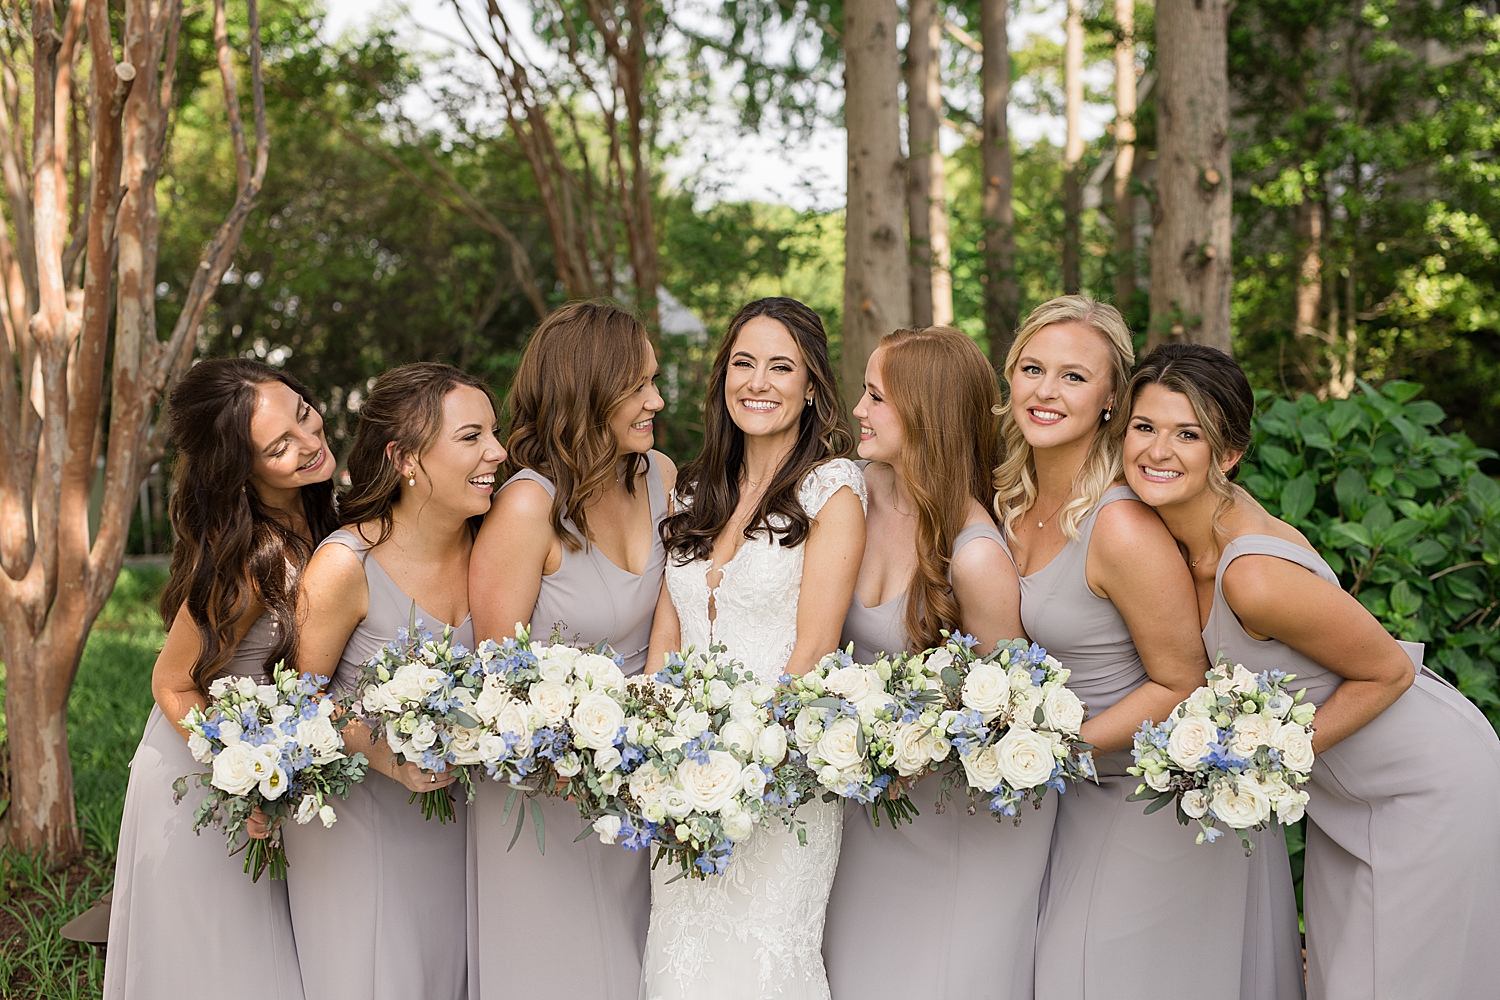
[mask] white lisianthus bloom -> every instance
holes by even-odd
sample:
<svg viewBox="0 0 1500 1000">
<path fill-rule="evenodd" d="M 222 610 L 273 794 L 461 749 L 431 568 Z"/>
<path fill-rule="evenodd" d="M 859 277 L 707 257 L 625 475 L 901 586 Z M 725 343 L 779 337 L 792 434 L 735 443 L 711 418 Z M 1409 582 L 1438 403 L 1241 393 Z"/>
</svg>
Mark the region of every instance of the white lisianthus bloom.
<svg viewBox="0 0 1500 1000">
<path fill-rule="evenodd" d="M 660 798 L 663 792 L 668 786 L 668 779 L 652 766 L 648 765 L 639 768 L 629 777 L 628 786 L 632 796 L 643 809 Z"/>
<path fill-rule="evenodd" d="M 707 752 L 708 761 L 703 763 L 690 759 L 683 762 L 677 769 L 676 780 L 694 810 L 704 813 L 716 813 L 741 790 L 741 766 L 734 756 L 724 751 L 711 750 Z"/>
<path fill-rule="evenodd" d="M 578 753 L 570 751 L 564 754 L 555 761 L 554 768 L 558 775 L 565 778 L 571 778 L 577 775 L 582 769 L 582 761 Z"/>
<path fill-rule="evenodd" d="M 875 688 L 866 697 L 854 703 L 862 721 L 869 721 L 873 719 L 883 710 L 895 705 L 895 701 L 883 689 Z"/>
<path fill-rule="evenodd" d="M 986 793 L 993 792 L 1001 783 L 1003 777 L 995 746 L 970 751 L 960 757 L 968 783 L 973 788 Z"/>
<path fill-rule="evenodd" d="M 733 843 L 737 843 L 746 839 L 754 832 L 754 819 L 747 813 L 742 812 L 733 817 L 724 819 L 721 824 L 725 837 Z"/>
<path fill-rule="evenodd" d="M 493 725 L 497 717 L 511 700 L 506 683 L 500 674 L 486 674 L 481 691 L 473 706 L 474 713 L 485 725 Z"/>
<path fill-rule="evenodd" d="M 295 715 L 297 711 L 293 706 L 286 704 L 279 704 L 271 708 L 270 713 L 271 722 L 278 726 L 283 722 Z"/>
<path fill-rule="evenodd" d="M 707 693 L 710 703 L 715 709 L 722 708 L 730 702 L 732 695 L 732 690 L 726 682 L 719 678 L 714 678 L 707 684 Z"/>
<path fill-rule="evenodd" d="M 438 741 L 438 731 L 434 722 L 429 718 L 423 717 L 412 732 L 410 736 L 410 743 L 417 750 L 428 750 Z"/>
<path fill-rule="evenodd" d="M 1178 720 L 1170 735 L 1167 749 L 1167 753 L 1175 763 L 1187 770 L 1193 770 L 1208 751 L 1208 745 L 1217 740 L 1218 732 L 1215 726 L 1207 720 L 1197 716 L 1189 716 Z"/>
<path fill-rule="evenodd" d="M 1274 801 L 1274 806 L 1278 822 L 1284 825 L 1289 825 L 1299 822 L 1305 813 L 1305 807 L 1310 797 L 1309 793 L 1305 791 L 1291 788 L 1283 784 L 1283 789 Z"/>
<path fill-rule="evenodd" d="M 1065 686 L 1057 686 L 1046 694 L 1042 706 L 1046 725 L 1051 729 L 1072 735 L 1077 735 L 1084 720 L 1085 708 L 1078 696 Z"/>
<path fill-rule="evenodd" d="M 659 737 L 655 743 L 655 748 L 662 754 L 669 753 L 678 749 L 685 745 L 688 741 L 686 737 L 673 734 Z"/>
<path fill-rule="evenodd" d="M 775 694 L 775 689 L 773 686 L 757 682 L 751 687 L 751 698 L 753 703 L 757 705 L 763 705 L 772 700 Z"/>
<path fill-rule="evenodd" d="M 624 726 L 624 713 L 619 703 L 610 695 L 599 692 L 590 692 L 582 698 L 572 712 L 571 723 L 575 741 L 590 749 L 599 750 L 613 745 L 620 731 Z"/>
<path fill-rule="evenodd" d="M 322 765 L 344 757 L 344 746 L 342 738 L 329 718 L 319 715 L 309 719 L 300 720 L 296 726 L 296 741 L 311 751 L 314 764 Z"/>
<path fill-rule="evenodd" d="M 799 710 L 794 723 L 794 730 L 797 744 L 804 752 L 810 750 L 821 736 L 823 731 L 823 724 L 827 715 L 827 709 L 805 707 Z"/>
<path fill-rule="evenodd" d="M 622 825 L 620 817 L 613 815 L 604 815 L 594 821 L 592 828 L 598 835 L 602 843 L 611 845 L 615 843 Z"/>
<path fill-rule="evenodd" d="M 1034 687 L 1030 668 L 1021 664 L 1014 664 L 1006 668 L 1006 675 L 1009 686 L 1013 693 L 1018 693 Z"/>
<path fill-rule="evenodd" d="M 1217 710 L 1217 697 L 1211 688 L 1205 686 L 1198 688 L 1186 699 L 1178 707 L 1182 715 L 1207 719 L 1212 717 Z"/>
<path fill-rule="evenodd" d="M 1258 783 L 1252 779 L 1242 776 L 1234 781 L 1224 781 L 1218 784 L 1210 797 L 1210 805 L 1215 815 L 1233 829 L 1244 829 L 1252 827 L 1269 819 L 1271 811 L 1270 800 Z"/>
<path fill-rule="evenodd" d="M 940 675 L 943 670 L 952 666 L 954 661 L 953 654 L 945 647 L 941 647 L 932 651 L 923 662 L 922 667 L 925 672 L 935 675 Z"/>
<path fill-rule="evenodd" d="M 1232 690 L 1237 693 L 1245 695 L 1257 694 L 1259 690 L 1258 677 L 1242 665 L 1236 664 L 1231 677 Z"/>
<path fill-rule="evenodd" d="M 1159 792 L 1166 791 L 1169 787 L 1172 776 L 1169 770 L 1151 771 L 1147 770 L 1144 774 L 1144 782 L 1153 790 Z"/>
<path fill-rule="evenodd" d="M 576 674 L 589 680 L 595 690 L 623 690 L 626 681 L 623 672 L 610 657 L 595 653 L 585 653 L 578 658 L 574 668 Z"/>
<path fill-rule="evenodd" d="M 325 804 L 318 810 L 318 818 L 326 829 L 335 824 L 337 818 L 333 806 Z"/>
<path fill-rule="evenodd" d="M 235 679 L 235 687 L 238 694 L 245 699 L 251 699 L 256 697 L 258 686 L 253 678 L 246 676 L 241 676 Z"/>
<path fill-rule="evenodd" d="M 786 730 L 780 724 L 771 724 L 761 731 L 756 740 L 755 749 L 755 758 L 759 763 L 773 767 L 778 766 L 785 759 L 787 752 Z"/>
<path fill-rule="evenodd" d="M 295 822 L 300 825 L 305 825 L 318 815 L 319 804 L 315 796 L 307 793 L 300 801 L 294 817 Z"/>
<path fill-rule="evenodd" d="M 1200 818 L 1207 813 L 1208 805 L 1208 799 L 1205 793 L 1199 789 L 1192 789 L 1183 793 L 1180 800 L 1180 804 L 1185 814 L 1194 819 Z"/>
<path fill-rule="evenodd" d="M 979 712 L 987 722 L 995 719 L 1004 711 L 1010 700 L 1011 684 L 1003 668 L 995 663 L 975 663 L 962 682 L 961 699 L 964 706 Z"/>
<path fill-rule="evenodd" d="M 931 759 L 935 762 L 940 762 L 946 759 L 952 747 L 951 739 L 934 733 L 930 738 L 932 742 L 930 751 Z"/>
<path fill-rule="evenodd" d="M 236 682 L 236 678 L 229 676 L 221 676 L 213 681 L 209 688 L 209 694 L 211 699 L 220 699 Z"/>
<path fill-rule="evenodd" d="M 1289 710 L 1288 717 L 1291 722 L 1300 726 L 1309 725 L 1314 719 L 1316 708 L 1312 703 L 1303 702 L 1295 705 Z"/>
<path fill-rule="evenodd" d="M 194 759 L 203 764 L 209 764 L 213 761 L 212 743 L 196 730 L 189 734 L 187 742 L 190 752 Z"/>
<path fill-rule="evenodd" d="M 381 686 L 387 695 L 397 702 L 418 700 L 423 696 L 418 676 L 424 667 L 417 663 L 404 663 L 396 669 L 390 680 Z"/>
<path fill-rule="evenodd" d="M 725 749 L 734 750 L 747 755 L 753 752 L 755 745 L 757 733 L 749 726 L 742 722 L 731 720 L 722 727 L 717 738 L 718 745 Z"/>
<path fill-rule="evenodd" d="M 268 800 L 276 800 L 283 794 L 288 786 L 288 777 L 286 772 L 278 766 L 273 768 L 269 774 L 260 781 L 258 786 L 261 796 Z"/>
<path fill-rule="evenodd" d="M 1294 704 L 1292 696 L 1283 691 L 1279 691 L 1267 699 L 1265 711 L 1276 719 L 1284 719 Z"/>
<path fill-rule="evenodd" d="M 559 682 L 541 680 L 532 684 L 528 693 L 530 704 L 540 712 L 544 727 L 554 727 L 560 725 L 567 717 L 573 703 L 573 695 L 570 688 Z"/>
<path fill-rule="evenodd" d="M 255 697 L 259 703 L 269 709 L 275 707 L 279 700 L 280 692 L 274 684 L 257 685 Z"/>
<path fill-rule="evenodd" d="M 741 786 L 745 794 L 757 800 L 763 798 L 768 779 L 765 772 L 761 766 L 753 764 L 747 764 L 741 772 Z"/>
<path fill-rule="evenodd" d="M 237 744 L 241 741 L 243 730 L 239 723 L 231 720 L 224 720 L 218 725 L 219 741 L 227 747 Z"/>
<path fill-rule="evenodd" d="M 387 720 L 385 728 L 385 738 L 393 754 L 405 754 L 408 749 L 408 742 L 401 734 L 395 722 Z"/>
<path fill-rule="evenodd" d="M 995 747 L 998 763 L 1006 783 L 1018 791 L 1041 785 L 1051 777 L 1055 764 L 1051 741 L 1032 730 L 1017 728 L 1010 728 Z"/>
<path fill-rule="evenodd" d="M 747 685 L 740 685 L 732 690 L 728 703 L 730 711 L 730 719 L 737 722 L 746 722 L 757 719 L 760 713 L 760 709 L 754 699 L 751 687 Z"/>
<path fill-rule="evenodd" d="M 679 713 L 678 717 L 673 726 L 673 734 L 690 740 L 695 739 L 708 729 L 711 723 L 709 715 L 705 712 L 693 710 L 688 710 Z"/>
<path fill-rule="evenodd" d="M 933 740 L 931 730 L 917 722 L 898 725 L 892 736 L 892 746 L 895 752 L 894 762 L 900 775 L 911 776 L 920 773 L 930 765 Z"/>
<path fill-rule="evenodd" d="M 1270 742 L 1281 754 L 1283 764 L 1289 769 L 1304 774 L 1309 773 L 1314 761 L 1314 752 L 1311 738 L 1303 727 L 1292 722 L 1282 725 L 1275 733 Z"/>
<path fill-rule="evenodd" d="M 650 802 L 642 807 L 642 814 L 649 822 L 660 824 L 665 820 L 666 816 L 665 810 L 659 798 Z"/>
<path fill-rule="evenodd" d="M 257 756 L 256 749 L 248 744 L 238 741 L 232 745 L 227 746 L 213 758 L 211 785 L 231 795 L 239 796 L 247 794 L 260 781 L 259 777 L 253 770 L 251 758 Z"/>
<path fill-rule="evenodd" d="M 604 795 L 610 797 L 616 796 L 620 788 L 624 785 L 626 777 L 622 771 L 616 769 L 601 776 L 598 780 L 599 787 Z"/>
<path fill-rule="evenodd" d="M 841 717 L 827 726 L 817 743 L 813 754 L 829 765 L 841 769 L 852 767 L 860 763 L 863 757 L 858 748 L 858 738 L 859 722 L 853 718 Z"/>
<path fill-rule="evenodd" d="M 504 740 L 499 736 L 485 731 L 479 738 L 476 752 L 479 763 L 489 764 L 498 762 L 506 753 Z M 524 749 L 520 756 L 525 756 Z"/>
<path fill-rule="evenodd" d="M 609 773 L 617 769 L 622 764 L 622 754 L 616 747 L 611 746 L 594 751 L 593 758 L 594 768 L 601 774 Z"/>
<path fill-rule="evenodd" d="M 261 782 L 270 777 L 280 764 L 280 754 L 275 746 L 268 744 L 263 744 L 254 748 L 247 758 L 248 765 L 257 782 Z"/>
<path fill-rule="evenodd" d="M 1281 726 L 1275 719 L 1265 715 L 1255 714 L 1245 714 L 1236 718 L 1233 724 L 1233 736 L 1231 740 L 1231 748 L 1236 755 L 1247 759 L 1253 756 L 1257 749 L 1262 746 L 1271 746 Z"/>
<path fill-rule="evenodd" d="M 1030 729 L 1036 726 L 1036 711 L 1043 706 L 1045 696 L 1039 687 L 1031 686 L 1012 695 L 1012 725 Z"/>
<path fill-rule="evenodd" d="M 676 820 L 680 820 L 687 816 L 693 809 L 692 803 L 683 789 L 670 785 L 663 789 L 657 801 L 667 815 Z"/>
</svg>

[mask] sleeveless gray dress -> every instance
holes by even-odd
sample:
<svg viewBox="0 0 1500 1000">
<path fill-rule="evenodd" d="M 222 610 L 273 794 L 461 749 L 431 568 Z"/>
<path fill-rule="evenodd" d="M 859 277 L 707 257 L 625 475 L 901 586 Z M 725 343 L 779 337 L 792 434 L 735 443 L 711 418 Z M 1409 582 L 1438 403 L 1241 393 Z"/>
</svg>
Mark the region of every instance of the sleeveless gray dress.
<svg viewBox="0 0 1500 1000">
<path fill-rule="evenodd" d="M 1412 687 L 1366 726 L 1317 756 L 1310 781 L 1304 879 L 1308 995 L 1315 1000 L 1457 1000 L 1500 995 L 1500 952 L 1493 940 L 1500 913 L 1500 740 L 1482 713 L 1449 684 L 1421 665 L 1421 646 L 1403 643 L 1419 668 Z M 1322 558 L 1302 546 L 1272 535 L 1246 535 L 1233 540 L 1220 555 L 1213 607 L 1203 637 L 1210 655 L 1220 652 L 1256 671 L 1278 669 L 1298 675 L 1291 688 L 1307 687 L 1307 700 L 1322 705 L 1342 681 L 1336 674 L 1280 642 L 1254 640 L 1243 629 L 1220 591 L 1223 572 L 1237 556 L 1261 553 L 1291 561 L 1337 586 L 1340 582 Z"/>
<path fill-rule="evenodd" d="M 1038 928 L 1035 981 L 1037 1000 L 1197 1000 L 1204 997 L 1267 1000 L 1301 997 L 1301 978 L 1260 966 L 1278 930 L 1270 910 L 1251 901 L 1279 897 L 1291 890 L 1284 837 L 1273 829 L 1256 834 L 1253 857 L 1246 858 L 1237 838 L 1228 836 L 1213 844 L 1196 845 L 1197 826 L 1181 826 L 1170 809 L 1144 815 L 1145 803 L 1125 801 L 1140 781 L 1124 773 L 1132 760 L 1129 749 L 1097 757 L 1098 782 L 1073 785 L 1059 803 Z M 1027 633 L 1073 672 L 1069 684 L 1095 717 L 1148 679 L 1126 623 L 1111 602 L 1094 594 L 1086 582 L 1086 557 L 1098 511 L 1111 502 L 1137 498 L 1127 486 L 1110 488 L 1080 523 L 1080 540 L 1069 542 L 1048 565 L 1021 579 L 1021 614 Z M 1163 614 L 1196 615 L 1196 607 L 1164 608 Z"/>
<path fill-rule="evenodd" d="M 530 826 L 509 851 L 516 818 L 500 823 L 509 788 L 489 781 L 480 785 L 470 812 L 470 999 L 557 997 L 572 1000 L 636 1000 L 650 912 L 649 852 L 602 844 L 595 835 L 573 842 L 585 826 L 572 802 L 538 795 L 545 823 L 545 854 L 539 853 Z M 644 572 L 638 576 L 618 567 L 595 547 L 563 552 L 559 570 L 543 578 L 530 621 L 533 637 L 545 642 L 556 624 L 567 641 L 606 642 L 623 657 L 627 676 L 643 670 L 666 557 L 657 529 L 668 508 L 656 456 L 649 455 L 646 482 L 652 525 L 652 549 Z M 525 478 L 555 493 L 553 483 L 533 470 L 521 470 L 500 488 Z M 526 933 L 517 918 L 527 926 L 553 929 L 545 933 Z"/>
<path fill-rule="evenodd" d="M 983 808 L 969 816 L 967 795 L 958 787 L 940 815 L 936 812 L 942 777 L 934 775 L 920 781 L 909 796 L 921 813 L 913 824 L 876 827 L 868 807 L 853 804 L 847 809 L 839 865 L 828 907 L 823 952 L 833 998 L 885 997 L 1019 1000 L 1032 997 L 1033 961 L 1040 888 L 1046 868 L 1058 798 L 1050 791 L 1040 810 L 1023 809 L 1021 825 L 996 820 Z M 872 663 L 880 653 L 907 649 L 904 621 L 906 593 L 869 609 L 854 595 L 840 645 L 853 641 L 855 662 Z M 954 554 L 976 538 L 994 539 L 1010 554 L 999 531 L 990 523 L 967 526 L 954 540 Z"/>
<path fill-rule="evenodd" d="M 131 767 L 119 838 L 102 995 L 109 1000 L 154 1000 L 179 994 L 188 983 L 212 984 L 213 995 L 246 1000 L 300 1000 L 304 996 L 288 907 L 286 884 L 264 876 L 255 884 L 243 870 L 243 856 L 228 857 L 224 836 L 212 827 L 193 834 L 193 814 L 207 792 L 194 781 L 181 804 L 173 804 L 172 784 L 177 778 L 207 770 L 188 751 L 186 741 L 158 708 L 153 705 Z M 260 684 L 268 680 L 265 660 L 277 638 L 275 619 L 265 614 L 248 629 L 221 675 L 251 676 Z M 224 970 L 244 967 L 246 955 L 256 956 L 255 976 L 224 976 Z"/>
<path fill-rule="evenodd" d="M 289 827 L 285 839 L 289 863 L 287 884 L 304 985 L 309 1000 L 411 1000 L 459 1000 L 466 991 L 466 813 L 462 788 L 453 791 L 457 822 L 426 821 L 408 789 L 372 768 L 346 801 L 333 803 L 339 819 L 330 829 L 317 822 Z M 369 593 L 369 610 L 347 642 L 328 689 L 338 697 L 356 691 L 362 665 L 416 616 L 427 630 L 440 637 L 445 623 L 420 608 L 385 572 L 359 535 L 341 528 L 319 545 L 342 544 L 362 557 Z M 473 648 L 473 623 L 467 620 L 454 629 L 453 642 Z"/>
</svg>

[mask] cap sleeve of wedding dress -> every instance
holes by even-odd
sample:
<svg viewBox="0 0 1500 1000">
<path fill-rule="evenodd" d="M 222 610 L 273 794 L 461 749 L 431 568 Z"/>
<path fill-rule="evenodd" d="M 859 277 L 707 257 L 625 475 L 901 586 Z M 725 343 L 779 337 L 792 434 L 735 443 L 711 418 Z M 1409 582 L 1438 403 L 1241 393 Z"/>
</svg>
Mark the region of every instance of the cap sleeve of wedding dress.
<svg viewBox="0 0 1500 1000">
<path fill-rule="evenodd" d="M 867 511 L 867 491 L 864 476 L 859 467 L 852 460 L 840 458 L 828 461 L 814 468 L 804 479 L 799 489 L 799 502 L 809 517 L 816 518 L 826 503 L 840 488 L 849 487 L 859 498 L 862 508 Z"/>
</svg>

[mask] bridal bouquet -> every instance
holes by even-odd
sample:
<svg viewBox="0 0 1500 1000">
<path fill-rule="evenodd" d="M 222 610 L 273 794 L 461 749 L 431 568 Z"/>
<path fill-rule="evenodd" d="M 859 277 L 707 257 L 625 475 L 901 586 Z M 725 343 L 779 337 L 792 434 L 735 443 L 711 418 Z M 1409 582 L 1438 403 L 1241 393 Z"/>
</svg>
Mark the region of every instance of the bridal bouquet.
<svg viewBox="0 0 1500 1000">
<path fill-rule="evenodd" d="M 173 786 L 177 803 L 187 794 L 189 777 L 211 790 L 194 814 L 194 831 L 213 823 L 221 828 L 232 846 L 257 808 L 263 812 L 272 833 L 265 839 L 247 838 L 245 869 L 255 882 L 268 867 L 274 880 L 286 878 L 287 861 L 278 830 L 289 816 L 302 825 L 316 817 L 327 827 L 337 819 L 328 797 L 342 797 L 365 776 L 366 758 L 361 754 L 346 755 L 333 700 L 319 693 L 327 678 L 305 676 L 279 663 L 272 671 L 272 684 L 258 685 L 249 677 L 221 677 L 211 684 L 206 708 L 193 707 L 180 724 L 189 732 L 188 747 L 194 758 L 212 769 L 208 772 L 178 778 Z"/>
<path fill-rule="evenodd" d="M 1255 674 L 1244 667 L 1222 660 L 1206 674 L 1207 683 L 1178 705 L 1159 726 L 1147 721 L 1136 735 L 1130 774 L 1144 778 L 1130 800 L 1152 800 L 1145 812 L 1153 812 L 1175 801 L 1179 823 L 1197 822 L 1201 828 L 1197 842 L 1212 842 L 1222 835 L 1220 821 L 1237 833 L 1248 855 L 1254 846 L 1245 831 L 1266 829 L 1273 815 L 1281 825 L 1300 821 L 1309 795 L 1299 787 L 1308 780 L 1314 757 L 1311 739 L 1315 707 L 1302 701 L 1305 692 L 1289 693 L 1285 686 L 1296 677 L 1276 670 Z"/>
<path fill-rule="evenodd" d="M 573 783 L 574 793 L 601 840 L 634 849 L 656 844 L 658 864 L 665 857 L 696 878 L 725 872 L 735 844 L 748 838 L 757 826 L 779 821 L 795 829 L 794 808 L 809 790 L 804 770 L 790 759 L 787 733 L 772 712 L 775 687 L 760 682 L 715 646 L 706 652 L 669 653 L 664 669 L 652 675 L 630 678 L 619 695 L 616 716 L 623 737 L 618 743 L 594 748 L 581 761 L 582 771 Z"/>
</svg>

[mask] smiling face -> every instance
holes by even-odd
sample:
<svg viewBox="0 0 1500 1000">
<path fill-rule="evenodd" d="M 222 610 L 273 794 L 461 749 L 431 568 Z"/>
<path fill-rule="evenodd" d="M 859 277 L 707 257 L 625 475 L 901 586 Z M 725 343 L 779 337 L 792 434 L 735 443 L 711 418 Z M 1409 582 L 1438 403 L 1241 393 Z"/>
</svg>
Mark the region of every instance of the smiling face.
<svg viewBox="0 0 1500 1000">
<path fill-rule="evenodd" d="M 1044 326 L 1025 344 L 1010 375 L 1011 411 L 1026 440 L 1034 450 L 1055 448 L 1089 440 L 1100 428 L 1103 410 L 1113 406 L 1113 352 L 1105 335 L 1082 323 L 1068 322 Z"/>
<path fill-rule="evenodd" d="M 657 386 L 660 376 L 654 353 L 648 350 L 650 369 L 630 396 L 623 401 L 610 419 L 610 428 L 620 455 L 635 453 L 644 454 L 654 446 L 654 416 L 664 408 L 664 401 Z"/>
<path fill-rule="evenodd" d="M 270 381 L 257 386 L 257 400 L 250 424 L 250 437 L 254 455 L 250 480 L 262 497 L 268 499 L 277 492 L 297 489 L 305 485 L 326 481 L 332 477 L 335 465 L 327 446 L 322 416 L 300 395 L 281 381 Z"/>
<path fill-rule="evenodd" d="M 1209 488 L 1209 477 L 1214 464 L 1213 451 L 1188 396 L 1157 384 L 1148 384 L 1141 389 L 1132 408 L 1123 446 L 1124 471 L 1127 482 L 1143 501 L 1155 507 L 1185 502 L 1196 498 Z M 1225 472 L 1238 460 L 1239 454 L 1230 454 L 1221 466 Z"/>
<path fill-rule="evenodd" d="M 461 384 L 448 392 L 443 401 L 442 425 L 436 438 L 421 456 L 420 464 L 412 457 L 401 461 L 403 501 L 409 496 L 420 505 L 433 503 L 464 517 L 482 515 L 488 511 L 495 488 L 495 474 L 507 454 L 498 442 L 495 414 L 487 394 L 475 388 Z M 416 480 L 416 486 L 409 485 L 412 478 Z"/>
<path fill-rule="evenodd" d="M 884 349 L 876 349 L 868 359 L 865 377 L 865 390 L 853 412 L 859 423 L 859 436 L 858 453 L 862 459 L 886 463 L 899 469 L 904 437 L 900 416 L 885 390 L 882 369 Z"/>
<path fill-rule="evenodd" d="M 736 337 L 727 368 L 724 391 L 726 404 L 735 425 L 749 437 L 771 437 L 788 434 L 795 436 L 803 411 L 812 396 L 811 380 L 801 351 L 792 335 L 780 321 L 758 315 L 744 324 Z"/>
</svg>

